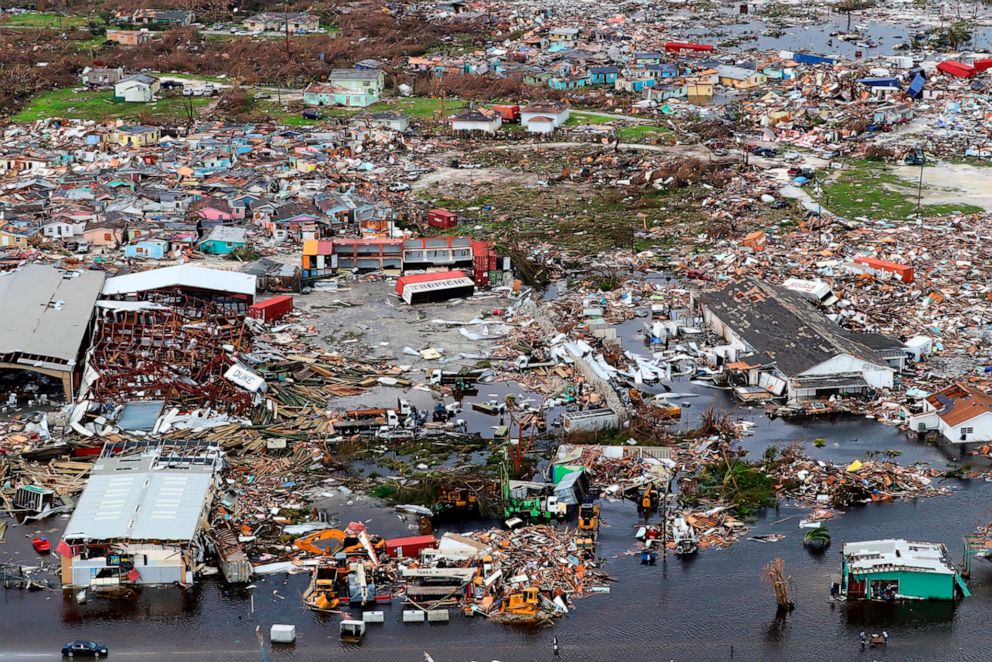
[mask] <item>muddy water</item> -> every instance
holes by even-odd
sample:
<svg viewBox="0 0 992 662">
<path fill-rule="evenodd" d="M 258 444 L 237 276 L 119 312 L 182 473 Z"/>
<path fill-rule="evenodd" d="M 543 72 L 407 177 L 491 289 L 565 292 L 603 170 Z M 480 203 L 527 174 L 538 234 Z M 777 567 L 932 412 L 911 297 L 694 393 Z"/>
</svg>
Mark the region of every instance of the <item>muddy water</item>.
<svg viewBox="0 0 992 662">
<path fill-rule="evenodd" d="M 649 660 L 728 660 L 733 646 L 735 660 L 889 659 L 894 660 L 985 660 L 992 641 L 986 618 L 992 606 L 992 565 L 979 561 L 970 586 L 976 595 L 957 604 L 832 606 L 826 598 L 831 574 L 838 572 L 841 541 L 897 536 L 945 542 L 956 557 L 960 550 L 960 534 L 989 519 L 992 488 L 988 483 L 956 484 L 953 495 L 918 502 L 872 505 L 855 509 L 829 525 L 835 543 L 823 556 L 810 556 L 802 547 L 797 522 L 804 511 L 790 507 L 768 513 L 755 524 L 754 533 L 783 532 L 787 537 L 777 544 L 745 540 L 729 550 L 705 551 L 689 562 L 670 559 L 655 567 L 640 566 L 637 556 L 626 556 L 637 515 L 631 503 L 607 504 L 600 553 L 608 558 L 607 569 L 617 580 L 610 595 L 595 595 L 578 602 L 578 610 L 552 630 L 519 630 L 455 616 L 449 625 L 403 625 L 399 603 L 386 609 L 386 624 L 371 626 L 361 647 L 344 648 L 337 642 L 336 619 L 303 611 L 298 598 L 307 581 L 306 575 L 261 578 L 255 582 L 253 615 L 248 590 L 233 591 L 212 580 L 186 591 L 173 588 L 144 590 L 136 601 L 98 601 L 79 606 L 57 593 L 30 593 L 11 589 L 0 594 L 0 659 L 14 659 L 16 653 L 50 653 L 66 640 L 88 636 L 110 645 L 114 659 L 146 659 L 158 654 L 170 659 L 205 659 L 220 656 L 254 660 L 259 653 L 255 624 L 294 623 L 300 639 L 291 648 L 272 648 L 272 658 L 420 661 L 428 650 L 437 662 L 480 660 L 524 661 L 550 659 L 551 637 L 558 635 L 565 660 L 601 661 L 623 655 Z M 760 568 L 777 555 L 783 558 L 795 584 L 797 610 L 784 618 L 777 617 L 769 587 L 760 580 Z M 883 629 L 891 635 L 888 651 L 860 653 L 856 634 Z M 2 551 L 24 557 L 30 553 L 21 529 L 14 529 Z M 385 529 L 390 516 L 377 520 Z"/>
</svg>

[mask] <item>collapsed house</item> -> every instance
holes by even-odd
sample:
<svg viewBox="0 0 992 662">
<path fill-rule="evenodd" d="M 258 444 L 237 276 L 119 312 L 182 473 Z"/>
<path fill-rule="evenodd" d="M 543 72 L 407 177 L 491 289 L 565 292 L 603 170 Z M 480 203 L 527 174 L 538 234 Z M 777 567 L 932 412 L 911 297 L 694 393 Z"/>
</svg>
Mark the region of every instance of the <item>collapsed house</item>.
<svg viewBox="0 0 992 662">
<path fill-rule="evenodd" d="M 91 334 L 94 306 L 104 284 L 105 274 L 97 271 L 66 270 L 35 264 L 25 264 L 18 269 L 0 274 L 0 304 L 4 312 L 0 319 L 0 369 L 28 371 L 53 377 L 62 381 L 65 397 L 70 401 L 78 384 L 80 359 Z"/>
<path fill-rule="evenodd" d="M 218 447 L 202 441 L 184 442 L 118 442 L 105 446 L 94 468 L 57 549 L 61 557 L 62 585 L 106 590 L 128 585 L 147 584 L 191 584 L 204 553 L 204 535 L 221 465 L 221 455 Z"/>
<path fill-rule="evenodd" d="M 87 362 L 84 398 L 104 404 L 122 404 L 135 400 L 158 400 L 187 409 L 207 406 L 229 412 L 243 412 L 251 406 L 252 394 L 224 377 L 227 371 L 237 363 L 236 354 L 251 349 L 251 336 L 243 322 L 255 295 L 255 275 L 183 265 L 108 278 L 98 305 L 97 327 Z"/>
<path fill-rule="evenodd" d="M 694 295 L 705 323 L 728 343 L 722 358 L 740 397 L 744 399 L 765 399 L 773 397 L 786 397 L 791 401 L 838 395 L 865 395 L 875 390 L 893 387 L 895 373 L 905 367 L 908 353 L 901 342 L 880 334 L 854 333 L 845 329 L 823 314 L 802 293 L 754 279 L 729 284 L 721 290 Z"/>
</svg>

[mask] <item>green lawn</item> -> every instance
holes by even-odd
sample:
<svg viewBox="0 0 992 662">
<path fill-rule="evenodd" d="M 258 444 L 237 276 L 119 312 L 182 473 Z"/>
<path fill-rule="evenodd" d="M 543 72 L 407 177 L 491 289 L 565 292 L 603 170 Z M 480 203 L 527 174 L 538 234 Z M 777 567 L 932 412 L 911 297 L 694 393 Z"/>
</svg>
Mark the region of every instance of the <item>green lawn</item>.
<svg viewBox="0 0 992 662">
<path fill-rule="evenodd" d="M 0 27 L 69 29 L 74 28 L 85 27 L 90 19 L 102 23 L 98 16 L 63 16 L 56 13 L 30 12 L 7 16 L 0 21 Z"/>
<path fill-rule="evenodd" d="M 569 119 L 565 122 L 566 126 L 571 126 L 587 124 L 602 124 L 618 121 L 612 118 L 599 115 L 585 113 L 580 111 L 572 111 L 569 116 Z"/>
<path fill-rule="evenodd" d="M 620 127 L 617 131 L 618 136 L 622 142 L 641 142 L 652 138 L 664 136 L 671 133 L 670 128 L 653 125 L 633 125 Z"/>
<path fill-rule="evenodd" d="M 441 99 L 418 97 L 401 97 L 391 99 L 374 104 L 367 109 L 371 112 L 377 112 L 387 110 L 398 110 L 404 112 L 414 119 L 430 119 L 440 107 Z M 467 105 L 465 101 L 450 98 L 444 100 L 444 108 L 446 116 L 449 116 Z"/>
<path fill-rule="evenodd" d="M 875 219 L 903 220 L 916 213 L 916 183 L 901 179 L 885 168 L 884 164 L 859 160 L 852 162 L 824 188 L 822 199 L 824 207 L 843 217 L 855 217 L 862 216 Z M 919 211 L 924 218 L 955 213 L 981 213 L 982 208 L 967 204 L 950 204 L 928 205 L 924 204 Z"/>
<path fill-rule="evenodd" d="M 114 119 L 137 120 L 141 114 L 146 113 L 162 120 L 186 119 L 186 104 L 191 100 L 195 109 L 208 104 L 211 99 L 202 97 L 189 98 L 178 96 L 163 97 L 153 103 L 144 104 L 119 102 L 114 100 L 112 91 L 106 90 L 95 91 L 85 90 L 79 91 L 69 88 L 63 88 L 44 93 L 35 98 L 17 114 L 12 117 L 13 122 L 31 122 L 40 119 L 55 117 L 69 119 L 80 119 L 97 120 Z"/>
</svg>

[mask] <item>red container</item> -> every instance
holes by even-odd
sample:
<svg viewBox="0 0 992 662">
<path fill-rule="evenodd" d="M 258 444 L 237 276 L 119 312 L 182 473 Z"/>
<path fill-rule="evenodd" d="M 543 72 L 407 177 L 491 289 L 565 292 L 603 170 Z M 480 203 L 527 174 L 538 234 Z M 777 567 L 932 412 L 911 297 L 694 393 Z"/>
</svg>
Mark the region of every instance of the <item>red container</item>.
<svg viewBox="0 0 992 662">
<path fill-rule="evenodd" d="M 435 537 L 428 535 L 423 535 L 389 539 L 385 541 L 387 554 L 391 557 L 398 557 L 401 550 L 404 557 L 417 557 L 423 549 L 433 548 L 436 543 Z"/>
<path fill-rule="evenodd" d="M 968 78 L 975 76 L 977 72 L 975 67 L 955 61 L 943 61 L 936 66 L 937 70 L 945 74 L 957 77 Z"/>
<path fill-rule="evenodd" d="M 683 50 L 687 50 L 697 52 L 709 52 L 714 50 L 714 46 L 707 44 L 688 42 L 673 42 L 675 41 L 665 43 L 665 50 L 669 52 L 679 52 Z"/>
<path fill-rule="evenodd" d="M 405 275 L 398 278 L 395 290 L 398 295 L 402 296 L 404 287 L 411 284 L 458 278 L 466 276 L 463 271 L 444 271 L 442 272 L 432 272 L 419 274 Z"/>
<path fill-rule="evenodd" d="M 882 271 L 892 273 L 898 276 L 903 283 L 912 283 L 914 279 L 914 270 L 912 266 L 900 264 L 870 257 L 858 257 L 853 261 L 864 265 L 874 271 Z"/>
<path fill-rule="evenodd" d="M 444 209 L 433 209 L 428 212 L 428 225 L 434 227 L 447 229 L 457 226 L 458 222 L 458 214 Z"/>
<path fill-rule="evenodd" d="M 521 110 L 519 105 L 515 104 L 496 104 L 491 107 L 495 111 L 500 115 L 503 123 L 519 123 Z"/>
<path fill-rule="evenodd" d="M 248 315 L 253 318 L 260 319 L 266 322 L 271 322 L 280 319 L 290 312 L 293 308 L 293 296 L 281 295 L 256 303 L 249 307 Z"/>
</svg>

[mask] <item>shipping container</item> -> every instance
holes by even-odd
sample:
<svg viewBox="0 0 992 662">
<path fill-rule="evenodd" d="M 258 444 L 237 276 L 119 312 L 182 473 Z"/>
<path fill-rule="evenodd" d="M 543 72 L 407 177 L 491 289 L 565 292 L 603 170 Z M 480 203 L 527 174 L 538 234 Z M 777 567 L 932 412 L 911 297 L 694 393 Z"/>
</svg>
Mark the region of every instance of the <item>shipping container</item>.
<svg viewBox="0 0 992 662">
<path fill-rule="evenodd" d="M 385 542 L 387 554 L 391 557 L 396 558 L 401 556 L 406 557 L 417 557 L 423 549 L 433 548 L 436 544 L 435 537 L 428 535 L 423 535 L 419 536 L 410 536 L 398 538 L 388 539 Z"/>
<path fill-rule="evenodd" d="M 397 280 L 396 291 L 409 305 L 431 301 L 441 301 L 453 298 L 471 296 L 474 292 L 474 283 L 461 271 L 445 271 L 419 274 L 405 275 Z"/>
<path fill-rule="evenodd" d="M 912 266 L 895 263 L 871 257 L 858 257 L 853 261 L 868 268 L 873 273 L 884 272 L 893 274 L 899 277 L 903 283 L 912 283 L 914 279 L 914 270 Z"/>
<path fill-rule="evenodd" d="M 268 323 L 280 319 L 293 310 L 293 297 L 288 295 L 278 296 L 256 303 L 249 307 L 248 315 L 253 318 L 260 319 Z"/>
<path fill-rule="evenodd" d="M 601 408 L 576 412 L 568 412 L 562 415 L 563 428 L 567 433 L 576 432 L 593 432 L 601 430 L 614 429 L 619 426 L 619 418 L 613 410 L 608 408 Z"/>
<path fill-rule="evenodd" d="M 428 226 L 446 229 L 457 226 L 458 222 L 458 214 L 444 209 L 433 209 L 428 212 Z"/>
</svg>

